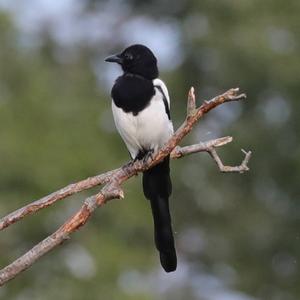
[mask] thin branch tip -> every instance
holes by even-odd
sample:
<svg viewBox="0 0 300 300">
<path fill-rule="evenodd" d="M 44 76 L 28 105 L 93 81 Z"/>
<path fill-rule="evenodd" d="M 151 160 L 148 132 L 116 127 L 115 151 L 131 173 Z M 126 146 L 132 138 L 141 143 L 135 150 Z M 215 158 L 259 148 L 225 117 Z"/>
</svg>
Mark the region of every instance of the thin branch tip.
<svg viewBox="0 0 300 300">
<path fill-rule="evenodd" d="M 193 97 L 195 97 L 195 90 L 194 86 L 191 86 L 189 92 L 189 94 Z"/>
<path fill-rule="evenodd" d="M 123 190 L 120 190 L 118 195 L 119 199 L 124 199 L 125 197 Z"/>
<path fill-rule="evenodd" d="M 239 99 L 246 98 L 246 94 L 244 93 L 239 94 L 240 90 L 240 88 L 236 87 L 238 88 L 233 88 L 228 91 L 228 97 L 231 99 Z"/>
<path fill-rule="evenodd" d="M 252 151 L 248 151 L 248 152 L 242 149 L 242 151 L 245 155 L 244 161 L 242 161 L 246 164 L 244 165 L 247 165 L 252 155 Z"/>
<path fill-rule="evenodd" d="M 213 146 L 217 147 L 220 147 L 225 145 L 233 141 L 233 137 L 229 136 L 227 136 L 225 137 L 219 138 L 217 139 L 215 145 Z"/>
<path fill-rule="evenodd" d="M 196 103 L 195 92 L 194 87 L 191 87 L 188 94 L 187 109 L 187 117 L 190 117 L 194 115 L 196 111 Z"/>
<path fill-rule="evenodd" d="M 252 151 L 247 151 L 243 149 L 240 150 L 246 155 L 251 155 L 252 153 Z"/>
</svg>

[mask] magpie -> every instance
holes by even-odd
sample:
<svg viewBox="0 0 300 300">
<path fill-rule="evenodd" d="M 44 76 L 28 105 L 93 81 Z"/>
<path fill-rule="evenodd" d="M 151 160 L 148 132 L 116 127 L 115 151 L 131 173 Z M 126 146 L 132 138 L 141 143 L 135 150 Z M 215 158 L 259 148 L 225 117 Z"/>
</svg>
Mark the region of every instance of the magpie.
<svg viewBox="0 0 300 300">
<path fill-rule="evenodd" d="M 133 160 L 139 160 L 144 159 L 162 147 L 169 139 L 173 133 L 173 126 L 170 115 L 170 100 L 168 91 L 166 86 L 162 80 L 158 78 L 159 74 L 157 64 L 157 60 L 152 51 L 146 46 L 139 44 L 135 44 L 127 48 L 121 53 L 107 57 L 104 61 L 118 63 L 123 70 L 123 74 L 117 78 L 111 90 L 112 104 L 112 110 L 115 124 L 118 131 L 126 145 L 129 152 Z M 166 272 L 171 272 L 176 270 L 177 264 L 177 260 L 169 208 L 169 198 L 171 194 L 172 188 L 169 163 L 170 158 L 168 155 L 163 161 L 150 169 L 143 172 L 143 191 L 146 198 L 150 201 L 154 223 L 154 236 L 156 247 L 160 255 L 160 261 L 162 266 Z"/>
</svg>

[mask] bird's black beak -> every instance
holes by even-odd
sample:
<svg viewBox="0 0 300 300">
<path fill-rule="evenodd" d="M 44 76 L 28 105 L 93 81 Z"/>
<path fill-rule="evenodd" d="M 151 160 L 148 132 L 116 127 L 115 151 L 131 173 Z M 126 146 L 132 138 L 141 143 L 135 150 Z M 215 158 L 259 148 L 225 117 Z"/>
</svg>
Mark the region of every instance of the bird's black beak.
<svg viewBox="0 0 300 300">
<path fill-rule="evenodd" d="M 123 62 L 123 60 L 120 54 L 118 54 L 110 56 L 105 59 L 106 62 L 114 62 L 120 64 L 124 63 Z"/>
</svg>

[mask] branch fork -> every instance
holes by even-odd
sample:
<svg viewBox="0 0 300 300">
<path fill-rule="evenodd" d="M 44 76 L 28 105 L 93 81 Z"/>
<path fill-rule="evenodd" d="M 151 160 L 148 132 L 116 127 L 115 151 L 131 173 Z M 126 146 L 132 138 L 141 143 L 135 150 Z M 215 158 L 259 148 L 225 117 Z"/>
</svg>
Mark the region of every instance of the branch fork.
<svg viewBox="0 0 300 300">
<path fill-rule="evenodd" d="M 135 161 L 128 163 L 122 167 L 83 180 L 69 185 L 51 194 L 33 202 L 7 215 L 0 219 L 0 231 L 29 215 L 34 213 L 74 194 L 91 188 L 100 185 L 104 185 L 98 194 L 89 197 L 85 199 L 81 208 L 53 233 L 16 260 L 1 270 L 0 271 L 0 287 L 28 268 L 41 257 L 68 239 L 72 233 L 84 226 L 97 207 L 101 206 L 111 199 L 124 199 L 124 193 L 121 186 L 126 180 L 152 167 L 160 162 L 168 155 L 173 159 L 177 159 L 190 154 L 201 152 L 208 152 L 213 159 L 221 172 L 235 172 L 242 173 L 249 170 L 248 165 L 251 155 L 251 151 L 247 152 L 243 150 L 245 157 L 239 166 L 225 166 L 217 153 L 216 149 L 229 143 L 232 142 L 232 137 L 228 136 L 184 147 L 177 146 L 192 129 L 202 116 L 217 106 L 227 102 L 238 101 L 246 98 L 245 94 L 239 94 L 239 88 L 230 89 L 223 94 L 203 103 L 200 107 L 196 108 L 196 100 L 193 86 L 188 94 L 186 119 L 180 127 L 162 148 L 150 158 L 144 161 Z"/>
</svg>

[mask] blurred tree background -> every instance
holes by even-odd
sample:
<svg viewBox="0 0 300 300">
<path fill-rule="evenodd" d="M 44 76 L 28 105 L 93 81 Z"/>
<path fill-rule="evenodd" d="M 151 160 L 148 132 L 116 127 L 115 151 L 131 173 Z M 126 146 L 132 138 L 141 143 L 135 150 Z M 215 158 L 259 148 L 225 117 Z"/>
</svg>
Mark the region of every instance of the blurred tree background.
<svg viewBox="0 0 300 300">
<path fill-rule="evenodd" d="M 189 86 L 194 85 L 200 101 L 237 85 L 249 95 L 246 102 L 227 104 L 213 111 L 202 120 L 185 142 L 190 143 L 231 134 L 236 141 L 220 150 L 225 163 L 238 164 L 242 158 L 241 147 L 254 152 L 250 165 L 251 171 L 245 174 L 220 174 L 209 155 L 197 154 L 172 163 L 173 193 L 171 204 L 179 258 L 178 271 L 166 275 L 160 267 L 153 241 L 152 222 L 149 206 L 142 195 L 140 178 L 131 179 L 124 187 L 126 197 L 124 201 L 113 201 L 97 211 L 90 222 L 68 242 L 37 262 L 34 266 L 0 289 L 0 299 L 73 299 L 100 299 L 281 300 L 295 300 L 300 298 L 300 208 L 299 204 L 300 150 L 298 139 L 300 128 L 299 110 L 300 50 L 299 38 L 300 2 L 296 0 L 184 1 L 125 1 L 120 0 L 100 1 L 1 0 L 0 8 L 0 216 L 70 183 L 120 166 L 129 159 L 126 149 L 115 130 L 110 109 L 110 88 L 120 71 L 118 67 L 104 63 L 104 57 L 136 42 L 148 45 L 158 57 L 162 78 L 166 81 L 171 95 L 174 124 L 179 125 L 185 116 L 186 96 Z M 0 262 L 3 267 L 52 232 L 81 205 L 83 199 L 96 191 L 88 191 L 68 199 L 1 232 L 0 237 Z"/>
</svg>

